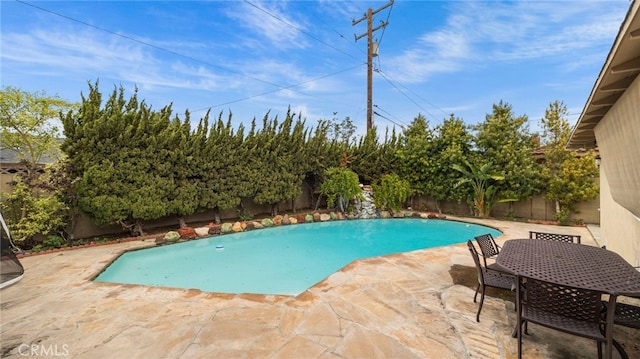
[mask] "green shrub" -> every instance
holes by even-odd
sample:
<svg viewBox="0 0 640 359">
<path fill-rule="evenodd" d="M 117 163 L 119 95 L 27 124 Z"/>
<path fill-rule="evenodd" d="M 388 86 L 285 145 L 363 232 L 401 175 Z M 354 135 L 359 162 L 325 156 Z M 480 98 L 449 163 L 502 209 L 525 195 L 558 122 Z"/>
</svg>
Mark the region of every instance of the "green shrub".
<svg viewBox="0 0 640 359">
<path fill-rule="evenodd" d="M 411 188 L 409 182 L 400 178 L 396 173 L 383 175 L 380 181 L 372 185 L 373 189 L 373 195 L 376 207 L 382 210 L 392 210 L 396 212 L 400 210 L 405 202 L 411 195 Z"/>
<path fill-rule="evenodd" d="M 42 244 L 44 249 L 52 249 L 57 248 L 66 247 L 67 245 L 66 241 L 60 236 L 56 235 L 48 235 Z"/>
<path fill-rule="evenodd" d="M 364 199 L 359 183 L 358 175 L 346 167 L 331 167 L 326 170 L 326 174 L 327 178 L 321 186 L 321 193 L 327 197 L 327 203 L 329 208 L 334 208 L 336 205 L 343 213 L 348 206 L 348 202 L 353 199 Z"/>
<path fill-rule="evenodd" d="M 27 186 L 22 180 L 18 179 L 11 193 L 3 195 L 0 205 L 14 240 L 19 243 L 31 239 L 36 235 L 40 234 L 45 235 L 56 233 L 65 227 L 65 217 L 67 209 L 66 205 L 60 201 L 57 197 L 43 191 L 34 191 Z"/>
</svg>

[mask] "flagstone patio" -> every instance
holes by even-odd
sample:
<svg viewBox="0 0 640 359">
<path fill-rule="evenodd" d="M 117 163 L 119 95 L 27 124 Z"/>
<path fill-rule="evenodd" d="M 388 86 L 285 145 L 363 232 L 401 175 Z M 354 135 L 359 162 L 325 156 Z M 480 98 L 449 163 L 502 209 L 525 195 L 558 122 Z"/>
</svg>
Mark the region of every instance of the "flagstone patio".
<svg viewBox="0 0 640 359">
<path fill-rule="evenodd" d="M 511 358 L 516 357 L 516 340 L 510 336 L 516 321 L 512 294 L 489 293 L 478 324 L 475 320 L 477 305 L 473 301 L 476 279 L 475 268 L 465 244 L 423 250 L 356 261 L 296 297 L 247 294 L 220 294 L 189 290 L 100 283 L 90 280 L 123 250 L 154 245 L 152 241 L 133 241 L 22 258 L 26 276 L 19 282 L 0 291 L 1 339 L 1 357 L 15 358 L 36 357 L 103 358 Z M 530 334 L 524 338 L 524 358 L 595 358 L 596 343 L 530 324 Z M 526 237 L 529 230 L 579 234 L 586 245 L 597 245 L 586 227 L 561 227 L 491 220 L 475 221 L 504 231 L 497 241 Z M 615 327 L 614 336 L 625 347 L 630 358 L 640 358 L 640 331 Z"/>
</svg>

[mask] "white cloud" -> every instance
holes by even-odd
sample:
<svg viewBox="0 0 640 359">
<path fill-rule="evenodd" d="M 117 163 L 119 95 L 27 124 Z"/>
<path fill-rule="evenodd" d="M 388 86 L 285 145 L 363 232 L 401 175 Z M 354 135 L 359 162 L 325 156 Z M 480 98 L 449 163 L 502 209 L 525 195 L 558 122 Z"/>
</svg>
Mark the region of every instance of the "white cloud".
<svg viewBox="0 0 640 359">
<path fill-rule="evenodd" d="M 30 34 L 3 33 L 2 46 L 2 61 L 12 61 L 14 69 L 28 66 L 40 72 L 55 75 L 62 73 L 69 73 L 78 75 L 87 74 L 87 80 L 94 80 L 96 76 L 109 77 L 133 83 L 145 89 L 152 89 L 160 87 L 186 89 L 212 90 L 236 88 L 241 86 L 243 82 L 237 79 L 238 75 L 225 71 L 219 74 L 204 65 L 185 64 L 182 60 L 165 61 L 143 45 L 91 32 L 70 32 L 35 30 Z"/>
<path fill-rule="evenodd" d="M 235 6 L 229 9 L 226 14 L 230 18 L 236 21 L 239 26 L 247 30 L 251 33 L 246 36 L 239 35 L 248 41 L 242 45 L 260 48 L 264 48 L 275 47 L 280 49 L 299 48 L 305 48 L 310 46 L 301 31 L 305 29 L 304 18 L 302 14 L 298 13 L 294 13 L 287 9 L 285 2 L 268 2 L 252 1 L 249 3 L 244 2 L 239 6 Z M 266 42 L 255 41 L 261 39 Z"/>
<path fill-rule="evenodd" d="M 587 61 L 596 61 L 598 57 L 591 58 L 590 49 L 601 46 L 609 46 L 617 31 L 620 21 L 618 12 L 612 14 L 610 10 L 611 2 L 516 2 L 512 3 L 492 2 L 453 2 L 448 8 L 449 15 L 443 27 L 417 36 L 416 45 L 384 63 L 392 67 L 392 78 L 408 83 L 424 81 L 434 74 L 461 71 L 481 67 L 488 62 L 492 65 L 498 62 L 520 62 L 532 59 L 545 59 L 567 69 L 576 68 Z M 598 54 L 603 50 L 598 47 Z"/>
<path fill-rule="evenodd" d="M 155 62 L 149 55 L 136 46 L 114 41 L 107 42 L 89 33 L 68 33 L 52 31 L 38 30 L 28 34 L 4 33 L 2 43 L 3 47 L 2 58 L 9 60 L 16 61 L 17 63 L 53 66 L 59 68 L 79 70 L 84 69 L 102 69 L 106 67 L 113 68 L 114 64 L 135 63 L 151 63 Z"/>
</svg>

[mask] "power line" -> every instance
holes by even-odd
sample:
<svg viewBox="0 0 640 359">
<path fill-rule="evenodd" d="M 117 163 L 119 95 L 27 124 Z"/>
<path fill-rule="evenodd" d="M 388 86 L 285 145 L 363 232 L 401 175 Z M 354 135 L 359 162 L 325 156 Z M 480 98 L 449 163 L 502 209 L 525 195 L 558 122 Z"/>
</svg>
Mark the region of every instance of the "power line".
<svg viewBox="0 0 640 359">
<path fill-rule="evenodd" d="M 386 21 L 384 22 L 389 22 L 390 17 L 393 7 L 393 2 L 389 8 L 389 10 Z M 379 40 L 378 41 L 378 45 L 380 45 L 384 36 L 386 29 L 386 27 L 384 27 Z"/>
<path fill-rule="evenodd" d="M 277 92 L 294 88 L 298 86 L 342 73 L 364 65 L 366 63 L 361 63 L 356 66 L 296 84 L 285 86 L 274 83 L 250 76 L 243 73 L 231 70 L 227 68 L 186 55 L 135 38 L 130 36 L 118 33 L 114 31 L 97 26 L 83 21 L 42 7 L 20 0 L 15 1 L 34 8 L 63 18 L 122 38 L 183 58 L 199 63 L 216 68 L 267 84 L 278 87 L 278 89 L 254 95 L 199 109 L 191 112 L 197 112 L 212 108 L 239 102 Z M 326 45 L 344 53 L 353 58 L 355 57 L 317 39 Z M 267 12 L 265 11 L 247 1 L 246 2 L 262 11 Z M 307 96 L 309 95 L 296 90 L 297 93 Z M 304 33 L 304 30 L 296 29 Z M 313 37 L 311 34 L 306 35 Z M 266 12 L 271 16 L 275 16 Z M 296 27 L 288 23 L 288 25 Z"/>
<path fill-rule="evenodd" d="M 264 80 L 236 71 L 217 65 L 186 55 L 177 52 L 173 50 L 168 49 L 143 41 L 127 35 L 122 34 L 97 26 L 53 11 L 21 0 L 15 0 L 18 2 L 45 12 L 61 17 L 74 22 L 117 36 L 167 53 L 199 63 L 203 64 L 245 77 L 253 80 L 274 86 L 284 88 L 284 86 Z"/>
<path fill-rule="evenodd" d="M 403 85 L 399 82 L 398 81 L 399 86 L 403 87 L 405 89 L 410 92 L 418 98 L 423 101 L 435 108 L 441 112 L 446 116 L 448 116 L 451 114 L 446 112 L 439 107 L 425 99 L 415 92 L 409 88 Z"/>
<path fill-rule="evenodd" d="M 404 129 L 404 126 L 382 115 L 375 111 L 372 112 L 375 114 L 375 115 L 388 121 L 395 124 Z"/>
<path fill-rule="evenodd" d="M 403 128 L 405 124 L 399 119 L 398 118 L 387 111 L 378 106 L 379 105 L 374 104 L 373 106 L 375 107 L 379 110 L 394 118 L 394 119 L 398 121 L 398 122 L 393 121 L 383 116 L 376 112 L 373 112 L 377 115 L 384 118 L 393 123 Z"/>
<path fill-rule="evenodd" d="M 327 27 L 337 34 L 340 38 L 347 42 L 356 49 L 366 56 L 367 52 L 358 47 L 355 42 L 353 42 L 345 37 L 345 36 L 321 19 L 317 20 L 323 23 L 325 27 Z"/>
<path fill-rule="evenodd" d="M 243 1 L 262 12 L 283 23 L 319 42 L 326 46 L 331 48 L 348 56 L 360 62 L 360 59 L 342 50 L 318 38 L 314 35 L 308 32 L 285 20 L 254 4 L 247 0 Z"/>
<path fill-rule="evenodd" d="M 418 107 L 424 111 L 435 119 L 436 117 L 431 113 L 411 98 L 405 93 L 389 79 L 382 72 L 378 70 L 377 72 L 382 76 L 382 78 L 386 80 L 390 84 L 404 96 Z"/>
<path fill-rule="evenodd" d="M 198 109 L 192 112 L 197 112 L 206 110 L 239 102 L 258 97 L 274 93 L 302 85 L 309 83 L 332 76 L 355 69 L 364 65 L 365 64 L 360 64 L 353 67 L 336 72 L 299 83 L 285 87 L 270 91 L 241 98 L 223 103 L 218 104 Z"/>
</svg>

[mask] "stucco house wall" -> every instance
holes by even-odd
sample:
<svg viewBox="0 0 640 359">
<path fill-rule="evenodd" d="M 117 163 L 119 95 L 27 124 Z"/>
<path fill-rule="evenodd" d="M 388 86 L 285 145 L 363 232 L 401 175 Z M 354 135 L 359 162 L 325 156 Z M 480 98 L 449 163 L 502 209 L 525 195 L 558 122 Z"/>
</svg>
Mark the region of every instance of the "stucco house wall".
<svg viewBox="0 0 640 359">
<path fill-rule="evenodd" d="M 601 219 L 600 237 L 603 245 L 616 252 L 633 265 L 640 266 L 640 65 L 640 1 L 631 1 L 628 11 L 589 97 L 574 129 L 568 145 L 569 149 L 598 147 L 601 156 L 600 179 L 600 209 Z"/>
<path fill-rule="evenodd" d="M 601 206 L 601 236 L 607 247 L 617 252 L 634 265 L 640 265 L 640 219 L 631 211 L 640 206 L 640 75 L 635 80 L 594 129 L 602 159 L 600 182 L 601 192 L 600 196 Z"/>
</svg>

